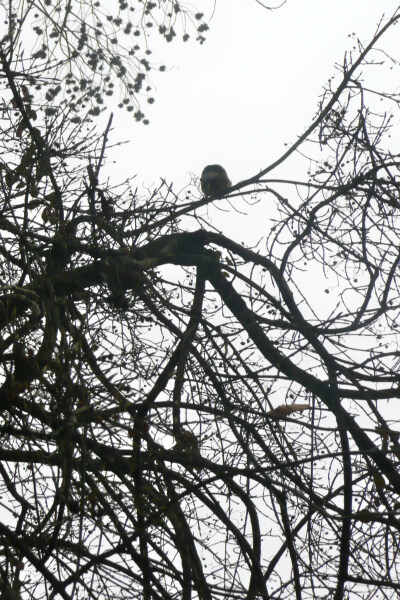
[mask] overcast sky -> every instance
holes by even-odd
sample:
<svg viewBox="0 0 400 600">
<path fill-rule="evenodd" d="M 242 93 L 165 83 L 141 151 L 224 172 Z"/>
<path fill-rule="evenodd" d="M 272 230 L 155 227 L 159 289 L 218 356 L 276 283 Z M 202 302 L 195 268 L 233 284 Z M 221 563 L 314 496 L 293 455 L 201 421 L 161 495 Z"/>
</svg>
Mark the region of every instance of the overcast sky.
<svg viewBox="0 0 400 600">
<path fill-rule="evenodd" d="M 252 176 L 278 157 L 284 150 L 284 144 L 295 140 L 304 130 L 314 115 L 323 85 L 335 72 L 335 63 L 342 63 L 345 51 L 352 48 L 353 42 L 349 35 L 354 31 L 365 43 L 370 40 L 383 13 L 389 18 L 398 5 L 398 0 L 336 0 L 332 2 L 317 0 L 289 0 L 277 11 L 266 11 L 253 0 L 217 0 L 205 45 L 177 41 L 168 45 L 155 36 L 151 47 L 154 61 L 167 65 L 167 72 L 153 75 L 156 104 L 144 106 L 151 125 L 137 124 L 121 111 L 116 111 L 114 118 L 114 131 L 110 141 L 130 140 L 130 144 L 110 154 L 115 161 L 112 170 L 117 175 L 114 182 L 136 174 L 138 184 L 155 185 L 163 177 L 181 187 L 189 183 L 189 173 L 199 174 L 205 164 L 220 163 L 225 166 L 233 183 Z M 193 0 L 193 5 L 211 16 L 214 3 L 210 0 Z"/>
</svg>

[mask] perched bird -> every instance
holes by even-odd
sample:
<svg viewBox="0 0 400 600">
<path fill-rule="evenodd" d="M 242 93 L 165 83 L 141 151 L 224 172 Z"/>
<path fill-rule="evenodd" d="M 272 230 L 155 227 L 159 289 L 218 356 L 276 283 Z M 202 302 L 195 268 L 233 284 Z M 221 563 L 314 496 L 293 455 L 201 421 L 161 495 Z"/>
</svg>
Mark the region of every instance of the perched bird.
<svg viewBox="0 0 400 600">
<path fill-rule="evenodd" d="M 181 427 L 175 434 L 176 444 L 174 447 L 174 449 L 182 451 L 186 451 L 190 453 L 199 454 L 199 441 L 197 437 L 192 432 L 185 429 Z"/>
<path fill-rule="evenodd" d="M 207 165 L 203 170 L 200 180 L 201 184 L 201 189 L 204 195 L 211 196 L 219 194 L 232 186 L 232 184 L 228 177 L 224 168 L 220 165 Z"/>
<path fill-rule="evenodd" d="M 185 453 L 190 459 L 197 460 L 199 457 L 201 460 L 201 455 L 199 447 L 199 439 L 190 431 L 181 427 L 174 435 L 176 443 L 172 450 L 174 450 Z M 194 467 L 197 472 L 201 472 L 201 467 Z M 192 472 L 193 467 L 187 465 L 188 470 Z"/>
</svg>

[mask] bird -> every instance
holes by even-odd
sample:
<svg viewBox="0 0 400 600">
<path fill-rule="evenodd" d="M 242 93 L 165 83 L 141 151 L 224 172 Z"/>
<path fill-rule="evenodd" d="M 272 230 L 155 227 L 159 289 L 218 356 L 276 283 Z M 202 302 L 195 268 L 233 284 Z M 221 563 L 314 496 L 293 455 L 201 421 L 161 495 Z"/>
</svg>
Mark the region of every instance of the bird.
<svg viewBox="0 0 400 600">
<path fill-rule="evenodd" d="M 181 427 L 175 434 L 176 443 L 173 449 L 184 451 L 191 453 L 198 454 L 199 456 L 199 441 L 195 434 L 192 433 L 192 432 Z"/>
<path fill-rule="evenodd" d="M 216 164 L 214 165 L 208 165 L 203 169 L 200 180 L 201 184 L 201 189 L 204 195 L 209 196 L 213 196 L 221 193 L 232 186 L 225 169 L 220 165 Z"/>
<path fill-rule="evenodd" d="M 200 443 L 198 437 L 190 431 L 185 429 L 181 426 L 177 432 L 174 435 L 176 442 L 175 446 L 171 449 L 181 452 L 185 453 L 189 458 L 196 461 L 197 459 L 202 458 L 199 447 Z M 197 466 L 193 468 L 195 468 L 197 472 L 201 472 L 201 467 Z M 188 466 L 189 471 L 192 471 L 192 467 Z"/>
</svg>

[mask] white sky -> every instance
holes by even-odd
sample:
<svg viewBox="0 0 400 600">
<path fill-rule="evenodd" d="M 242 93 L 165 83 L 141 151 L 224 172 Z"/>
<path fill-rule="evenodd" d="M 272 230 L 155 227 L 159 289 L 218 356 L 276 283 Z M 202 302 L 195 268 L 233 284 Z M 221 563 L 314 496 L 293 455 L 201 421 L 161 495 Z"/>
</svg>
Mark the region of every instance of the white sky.
<svg viewBox="0 0 400 600">
<path fill-rule="evenodd" d="M 233 183 L 253 175 L 277 158 L 284 150 L 284 143 L 294 141 L 304 130 L 315 114 L 323 85 L 335 72 L 334 63 L 342 63 L 345 51 L 352 48 L 353 42 L 348 36 L 354 31 L 365 43 L 370 40 L 383 13 L 389 18 L 398 5 L 398 0 L 290 0 L 277 11 L 266 11 L 253 0 L 217 0 L 206 43 L 201 46 L 195 42 L 181 43 L 181 31 L 172 45 L 160 41 L 159 36 L 153 36 L 153 60 L 168 67 L 167 72 L 153 75 L 156 104 L 143 106 L 151 123 L 147 127 L 136 123 L 122 111 L 115 111 L 111 141 L 131 140 L 129 144 L 107 154 L 116 162 L 107 168 L 115 183 L 136 174 L 136 183 L 148 186 L 159 183 L 161 177 L 176 184 L 177 189 L 190 183 L 189 173 L 199 174 L 207 163 L 220 163 L 224 165 Z M 210 16 L 213 8 L 213 0 L 193 0 L 193 4 Z"/>
</svg>

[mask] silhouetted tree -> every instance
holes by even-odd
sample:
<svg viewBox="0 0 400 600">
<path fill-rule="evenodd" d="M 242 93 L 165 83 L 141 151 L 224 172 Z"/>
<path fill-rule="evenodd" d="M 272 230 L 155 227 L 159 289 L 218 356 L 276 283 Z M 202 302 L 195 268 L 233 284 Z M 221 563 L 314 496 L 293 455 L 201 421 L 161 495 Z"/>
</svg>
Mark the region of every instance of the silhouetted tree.
<svg viewBox="0 0 400 600">
<path fill-rule="evenodd" d="M 383 34 L 400 21 L 400 11 L 380 25 L 372 42 L 347 56 L 341 72 L 326 87 L 315 120 L 282 157 L 255 176 L 234 186 L 229 196 L 251 208 L 255 200 L 265 203 L 267 239 L 253 247 L 233 241 L 211 226 L 202 207 L 229 206 L 229 200 L 192 193 L 181 199 L 164 183 L 150 194 L 132 189 L 129 183 L 111 189 L 101 180 L 111 118 L 103 134 L 89 133 L 81 124 L 95 115 L 94 105 L 118 77 L 131 90 L 129 76 L 140 77 L 143 65 L 122 42 L 114 43 L 107 26 L 128 30 L 128 21 L 101 13 L 98 5 L 69 1 L 64 8 L 49 0 L 31 7 L 39 36 L 55 40 L 55 51 L 44 48 L 28 61 L 21 43 L 22 27 L 31 19 L 9 3 L 9 33 L 1 42 L 0 59 L 5 95 L 1 141 L 0 270 L 1 379 L 0 396 L 0 576 L 2 600 L 69 598 L 215 599 L 390 598 L 399 596 L 399 529 L 400 491 L 399 364 L 400 160 L 395 137 L 399 95 L 373 85 L 376 68 L 400 68 L 387 52 L 380 52 Z M 155 21 L 161 34 L 169 37 L 182 10 L 177 2 L 143 3 L 142 28 Z M 272 170 L 297 158 L 297 169 L 305 157 L 307 174 L 302 180 L 276 179 Z M 93 81 L 82 86 L 87 68 L 97 71 Z M 132 5 L 119 1 L 121 16 Z M 122 64 L 108 61 L 114 49 Z M 138 86 L 127 106 L 137 103 Z"/>
</svg>

